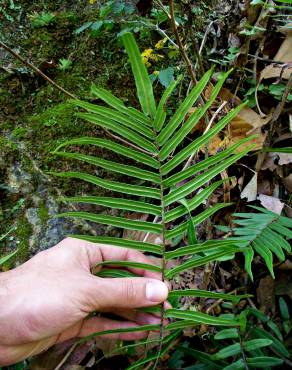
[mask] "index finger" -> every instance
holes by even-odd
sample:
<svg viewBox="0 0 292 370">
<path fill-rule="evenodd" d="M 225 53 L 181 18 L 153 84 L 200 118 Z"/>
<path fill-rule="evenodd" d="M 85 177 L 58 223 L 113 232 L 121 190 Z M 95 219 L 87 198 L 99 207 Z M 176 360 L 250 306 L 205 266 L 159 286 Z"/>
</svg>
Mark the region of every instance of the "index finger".
<svg viewBox="0 0 292 370">
<path fill-rule="evenodd" d="M 152 260 L 141 252 L 133 249 L 111 245 L 109 244 L 95 243 L 83 240 L 73 239 L 75 238 L 69 238 L 71 243 L 78 244 L 79 248 L 85 249 L 89 258 L 90 269 L 94 267 L 99 263 L 103 261 L 115 261 L 119 260 L 121 261 L 138 262 L 148 264 L 155 265 Z M 161 280 L 162 276 L 161 273 L 157 272 L 149 271 L 144 269 L 140 269 L 128 267 L 129 270 L 141 276 Z"/>
</svg>

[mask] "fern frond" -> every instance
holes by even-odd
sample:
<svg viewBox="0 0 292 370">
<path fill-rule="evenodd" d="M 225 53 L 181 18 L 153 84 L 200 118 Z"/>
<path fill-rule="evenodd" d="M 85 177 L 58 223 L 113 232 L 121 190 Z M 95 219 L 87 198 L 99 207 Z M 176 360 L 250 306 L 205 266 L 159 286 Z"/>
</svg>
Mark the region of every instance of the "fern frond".
<svg viewBox="0 0 292 370">
<path fill-rule="evenodd" d="M 252 280 L 253 278 L 251 266 L 254 254 L 254 251 L 263 258 L 272 276 L 274 277 L 273 264 L 273 253 L 278 257 L 279 261 L 285 261 L 285 251 L 289 253 L 291 252 L 291 247 L 287 240 L 292 239 L 292 220 L 286 217 L 271 212 L 259 207 L 251 206 L 260 213 L 234 213 L 235 218 L 234 223 L 238 226 L 232 229 L 234 236 L 232 240 L 236 241 L 242 239 L 246 239 L 245 246 L 249 248 L 245 252 L 245 266 Z"/>
<path fill-rule="evenodd" d="M 98 105 L 78 100 L 72 102 L 79 110 L 78 117 L 108 130 L 123 138 L 131 147 L 107 139 L 83 137 L 67 141 L 58 146 L 54 153 L 63 160 L 79 161 L 103 168 L 110 173 L 118 174 L 117 178 L 107 180 L 89 173 L 75 171 L 52 173 L 57 176 L 70 179 L 78 179 L 119 194 L 117 198 L 111 196 L 105 197 L 80 195 L 61 199 L 66 202 L 83 203 L 105 207 L 106 211 L 99 214 L 91 212 L 64 212 L 57 217 L 71 217 L 113 226 L 123 229 L 137 230 L 146 233 L 160 234 L 162 242 L 160 245 L 134 240 L 86 235 L 73 235 L 73 237 L 88 241 L 130 248 L 161 256 L 162 262 L 160 267 L 132 262 L 118 261 L 102 262 L 101 266 L 113 265 L 122 269 L 103 268 L 98 275 L 102 277 L 118 277 L 133 276 L 126 271 L 122 268 L 143 268 L 161 272 L 164 279 L 170 279 L 188 269 L 192 269 L 223 258 L 228 258 L 241 251 L 248 254 L 250 238 L 245 233 L 237 239 L 231 240 L 209 241 L 198 245 L 194 238 L 189 237 L 189 246 L 167 251 L 166 240 L 185 235 L 190 224 L 195 227 L 229 204 L 219 203 L 200 212 L 195 212 L 223 182 L 216 177 L 249 152 L 251 146 L 239 152 L 241 145 L 250 140 L 246 138 L 219 153 L 182 170 L 183 162 L 205 145 L 227 125 L 238 113 L 243 106 L 241 105 L 230 112 L 200 137 L 184 147 L 182 142 L 212 105 L 230 71 L 225 74 L 216 84 L 207 103 L 200 103 L 188 118 L 189 110 L 197 101 L 212 77 L 213 68 L 206 72 L 203 77 L 179 106 L 171 117 L 167 116 L 165 107 L 170 96 L 180 81 L 173 81 L 163 94 L 156 108 L 152 87 L 146 68 L 143 64 L 139 50 L 132 35 L 125 32 L 122 38 L 129 57 L 136 84 L 138 97 L 142 111 L 126 106 L 123 101 L 105 89 L 92 86 L 91 91 L 95 98 L 102 100 L 108 106 Z M 161 308 L 160 347 L 156 354 L 151 354 L 141 362 L 131 365 L 130 369 L 136 368 L 152 359 L 157 359 L 168 347 L 170 342 L 165 343 L 163 337 L 163 317 L 177 320 L 166 325 L 165 330 L 180 330 L 185 327 L 202 324 L 213 325 L 239 326 L 238 320 L 213 316 L 189 310 L 171 309 L 165 311 Z M 90 147 L 100 147 L 131 160 L 131 163 L 117 162 L 74 150 L 76 145 L 84 150 Z M 214 292 L 186 290 L 170 292 L 171 296 L 181 296 L 185 295 L 225 299 L 235 302 L 246 296 L 232 296 Z M 277 230 L 272 226 L 268 232 L 273 234 L 274 238 L 287 233 L 289 228 L 285 219 Z M 130 218 L 114 216 L 107 212 L 111 209 L 130 212 Z M 167 269 L 168 260 L 177 260 L 174 268 Z M 126 175 L 129 183 L 119 181 L 120 175 Z M 189 260 L 181 263 L 179 257 L 191 256 Z M 151 330 L 158 326 L 145 326 L 141 330 Z M 143 222 L 139 217 L 141 213 L 147 215 Z M 148 215 L 156 216 L 156 222 L 152 222 Z M 130 195 L 132 199 L 127 199 L 122 194 Z M 173 332 L 171 338 L 176 338 Z"/>
</svg>

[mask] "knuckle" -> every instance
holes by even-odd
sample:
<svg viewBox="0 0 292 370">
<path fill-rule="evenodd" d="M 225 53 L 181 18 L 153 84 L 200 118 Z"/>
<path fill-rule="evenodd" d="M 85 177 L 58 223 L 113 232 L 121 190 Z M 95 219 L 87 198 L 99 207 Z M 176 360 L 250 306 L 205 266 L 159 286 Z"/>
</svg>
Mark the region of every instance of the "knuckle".
<svg viewBox="0 0 292 370">
<path fill-rule="evenodd" d="M 124 286 L 125 298 L 127 302 L 131 302 L 137 298 L 137 292 L 136 285 L 132 279 L 129 279 L 128 281 L 124 283 Z"/>
</svg>

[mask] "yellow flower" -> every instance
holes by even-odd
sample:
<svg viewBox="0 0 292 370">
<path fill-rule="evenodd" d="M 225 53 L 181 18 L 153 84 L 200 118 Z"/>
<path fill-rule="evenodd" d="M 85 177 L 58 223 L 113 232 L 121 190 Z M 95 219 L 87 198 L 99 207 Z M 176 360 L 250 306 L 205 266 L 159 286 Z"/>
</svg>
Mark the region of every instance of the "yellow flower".
<svg viewBox="0 0 292 370">
<path fill-rule="evenodd" d="M 142 54 L 142 58 L 143 57 L 149 58 L 153 52 L 153 49 L 149 48 L 150 49 L 146 49 L 142 52 L 141 56 Z"/>
<path fill-rule="evenodd" d="M 159 72 L 160 71 L 156 70 L 152 73 L 157 76 L 159 75 Z"/>
<path fill-rule="evenodd" d="M 145 65 L 149 67 L 151 64 L 148 62 L 149 58 L 150 60 L 153 52 L 153 49 L 149 48 L 151 49 L 146 49 L 142 52 L 141 57 L 142 55 L 142 60 Z"/>
<path fill-rule="evenodd" d="M 160 40 L 155 44 L 155 48 L 158 49 L 164 48 L 163 47 L 167 40 L 166 36 L 165 38 Z"/>
<path fill-rule="evenodd" d="M 93 4 L 98 0 L 89 0 L 89 4 L 93 5 L 91 4 Z"/>
</svg>

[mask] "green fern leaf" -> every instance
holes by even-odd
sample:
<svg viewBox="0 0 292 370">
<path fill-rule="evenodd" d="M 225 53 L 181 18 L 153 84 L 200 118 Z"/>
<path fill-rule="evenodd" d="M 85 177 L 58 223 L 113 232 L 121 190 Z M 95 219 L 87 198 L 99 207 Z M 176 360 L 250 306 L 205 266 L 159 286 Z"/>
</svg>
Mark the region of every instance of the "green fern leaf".
<svg viewBox="0 0 292 370">
<path fill-rule="evenodd" d="M 286 238 L 288 239 L 292 238 L 292 221 L 287 218 L 266 210 L 262 208 L 253 206 L 259 213 L 234 213 L 235 218 L 234 223 L 239 226 L 232 229 L 234 235 L 231 239 L 235 241 L 243 238 L 247 241 L 245 245 L 250 248 L 244 250 L 245 258 L 245 268 L 252 280 L 253 277 L 251 269 L 252 260 L 254 256 L 254 251 L 260 255 L 264 260 L 273 278 L 274 277 L 273 266 L 273 254 L 277 256 L 280 261 L 285 260 L 285 255 L 284 251 L 291 252 L 291 247 Z"/>
<path fill-rule="evenodd" d="M 122 37 L 121 37 L 128 54 L 130 61 L 136 84 L 137 92 L 138 96 L 143 112 L 147 115 L 154 117 L 156 112 L 155 102 L 153 92 L 152 85 L 146 68 L 142 61 L 141 54 L 132 34 L 130 33 L 124 33 Z"/>
</svg>

